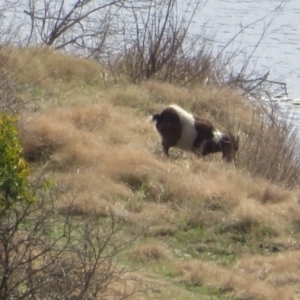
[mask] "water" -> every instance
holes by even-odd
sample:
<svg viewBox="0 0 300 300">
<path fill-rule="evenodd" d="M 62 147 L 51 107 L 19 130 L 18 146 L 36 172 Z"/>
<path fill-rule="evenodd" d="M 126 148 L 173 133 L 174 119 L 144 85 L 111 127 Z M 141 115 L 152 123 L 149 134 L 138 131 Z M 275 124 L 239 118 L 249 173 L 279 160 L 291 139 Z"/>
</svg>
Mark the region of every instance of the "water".
<svg viewBox="0 0 300 300">
<path fill-rule="evenodd" d="M 279 105 L 284 110 L 290 110 L 290 108 L 298 114 L 300 113 L 300 106 L 293 105 L 297 99 L 300 105 L 300 0 L 202 0 L 205 4 L 200 12 L 197 16 L 192 28 L 193 32 L 197 34 L 203 31 L 203 25 L 208 36 L 215 33 L 214 40 L 214 47 L 216 51 L 219 51 L 244 27 L 243 33 L 237 36 L 233 43 L 225 50 L 229 52 L 233 52 L 237 49 L 241 52 L 234 67 L 239 69 L 245 60 L 243 53 L 252 53 L 255 49 L 248 70 L 254 69 L 262 74 L 270 71 L 270 77 L 267 79 L 286 83 L 289 98 L 295 100 L 288 103 L 285 102 Z M 28 15 L 24 14 L 24 9 L 28 9 L 28 0 L 20 0 L 18 1 L 5 1 L 6 5 L 0 3 L 0 7 L 9 7 L 9 10 L 2 10 L 10 13 L 4 18 L 0 18 L 3 23 L 14 21 L 11 26 L 20 26 L 18 31 L 24 36 L 30 31 L 29 24 Z M 67 4 L 74 3 L 76 0 L 66 0 L 67 9 L 70 9 Z M 189 2 L 184 0 L 177 0 L 183 4 Z M 62 1 L 48 1 L 51 3 L 59 3 Z M 22 34 L 21 28 L 27 32 Z M 255 48 L 259 43 L 259 47 Z"/>
<path fill-rule="evenodd" d="M 280 110 L 294 115 L 293 120 L 300 125 L 300 105 L 295 105 L 300 103 L 300 4 L 299 0 L 287 0 L 283 2 L 280 0 L 208 0 L 200 15 L 201 19 L 192 27 L 195 32 L 204 24 L 206 33 L 216 32 L 214 39 L 219 50 L 236 34 L 240 31 L 242 27 L 247 27 L 243 32 L 228 49 L 228 51 L 234 51 L 238 48 L 243 48 L 247 53 L 251 53 L 259 42 L 259 46 L 255 51 L 252 57 L 252 68 L 262 73 L 270 72 L 269 80 L 284 82 L 287 84 L 288 97 L 291 101 L 285 102 L 278 101 Z"/>
</svg>

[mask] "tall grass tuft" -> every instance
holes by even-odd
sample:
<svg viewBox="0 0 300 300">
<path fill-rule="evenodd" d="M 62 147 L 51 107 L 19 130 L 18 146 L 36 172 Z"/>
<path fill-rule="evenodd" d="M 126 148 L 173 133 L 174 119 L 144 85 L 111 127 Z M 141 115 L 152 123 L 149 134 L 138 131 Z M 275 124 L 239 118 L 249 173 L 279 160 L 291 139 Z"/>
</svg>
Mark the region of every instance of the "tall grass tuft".
<svg viewBox="0 0 300 300">
<path fill-rule="evenodd" d="M 299 142 L 300 135 L 299 130 L 291 120 L 289 116 L 282 117 L 280 113 L 269 115 L 266 111 L 258 117 L 253 117 L 252 126 L 244 135 L 240 146 L 239 167 L 247 170 L 253 175 L 262 177 L 269 181 L 280 184 L 286 187 L 292 187 L 298 185 L 300 177 L 300 167 Z M 255 126 L 259 127 L 253 133 L 252 129 Z"/>
</svg>

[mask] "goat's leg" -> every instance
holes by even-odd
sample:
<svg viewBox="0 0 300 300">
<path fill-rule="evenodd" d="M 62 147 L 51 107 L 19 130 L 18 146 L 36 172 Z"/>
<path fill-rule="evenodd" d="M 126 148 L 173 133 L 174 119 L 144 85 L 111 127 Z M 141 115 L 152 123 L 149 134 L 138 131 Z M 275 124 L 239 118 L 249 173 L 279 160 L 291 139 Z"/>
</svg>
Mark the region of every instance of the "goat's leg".
<svg viewBox="0 0 300 300">
<path fill-rule="evenodd" d="M 231 150 L 232 144 L 229 142 L 225 142 L 221 143 L 223 144 L 221 149 L 222 153 L 222 160 L 227 162 L 231 162 L 232 158 L 232 148 Z"/>
<path fill-rule="evenodd" d="M 204 152 L 205 146 L 207 142 L 206 140 L 203 140 L 199 146 L 197 148 L 193 147 L 192 151 L 197 155 L 195 156 L 202 157 L 203 159 L 204 155 Z"/>
<path fill-rule="evenodd" d="M 204 157 L 201 152 L 200 153 L 198 149 L 192 149 L 193 153 L 199 158 L 202 158 L 200 157 L 204 158 Z"/>
<path fill-rule="evenodd" d="M 170 147 L 168 143 L 164 140 L 162 142 L 163 151 L 166 156 L 169 156 L 169 151 Z"/>
<path fill-rule="evenodd" d="M 192 150 L 195 155 L 199 158 L 205 159 L 204 150 L 205 142 L 205 140 L 199 148 L 193 148 Z"/>
</svg>

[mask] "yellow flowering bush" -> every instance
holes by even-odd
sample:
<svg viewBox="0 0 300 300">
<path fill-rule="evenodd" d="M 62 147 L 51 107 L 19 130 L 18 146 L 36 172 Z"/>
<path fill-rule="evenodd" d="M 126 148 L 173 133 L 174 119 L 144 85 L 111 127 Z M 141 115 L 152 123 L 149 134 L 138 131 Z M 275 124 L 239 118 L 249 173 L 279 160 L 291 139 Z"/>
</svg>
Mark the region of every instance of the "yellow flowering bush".
<svg viewBox="0 0 300 300">
<path fill-rule="evenodd" d="M 34 201 L 34 197 L 30 190 L 28 178 L 30 171 L 26 162 L 23 156 L 23 150 L 19 138 L 16 124 L 17 120 L 15 117 L 7 114 L 2 114 L 0 117 L 0 216 L 6 213 L 14 204 L 19 202 L 28 204 Z"/>
</svg>

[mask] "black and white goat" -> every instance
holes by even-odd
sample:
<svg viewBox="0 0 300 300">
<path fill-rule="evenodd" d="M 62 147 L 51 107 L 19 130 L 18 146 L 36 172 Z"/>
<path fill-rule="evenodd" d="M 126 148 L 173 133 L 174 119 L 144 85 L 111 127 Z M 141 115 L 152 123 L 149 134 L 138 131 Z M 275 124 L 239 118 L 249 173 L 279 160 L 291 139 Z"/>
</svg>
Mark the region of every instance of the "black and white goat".
<svg viewBox="0 0 300 300">
<path fill-rule="evenodd" d="M 170 147 L 176 147 L 183 150 L 192 151 L 199 156 L 204 156 L 213 153 L 222 152 L 223 156 L 223 159 L 229 162 L 234 158 L 236 153 L 238 150 L 238 138 L 236 138 L 230 134 L 225 134 L 215 129 L 210 121 L 196 117 L 186 111 L 177 105 L 171 105 L 164 109 L 161 113 L 152 115 L 152 121 L 156 121 L 156 127 L 162 138 L 162 145 L 164 153 L 168 156 Z"/>
</svg>

